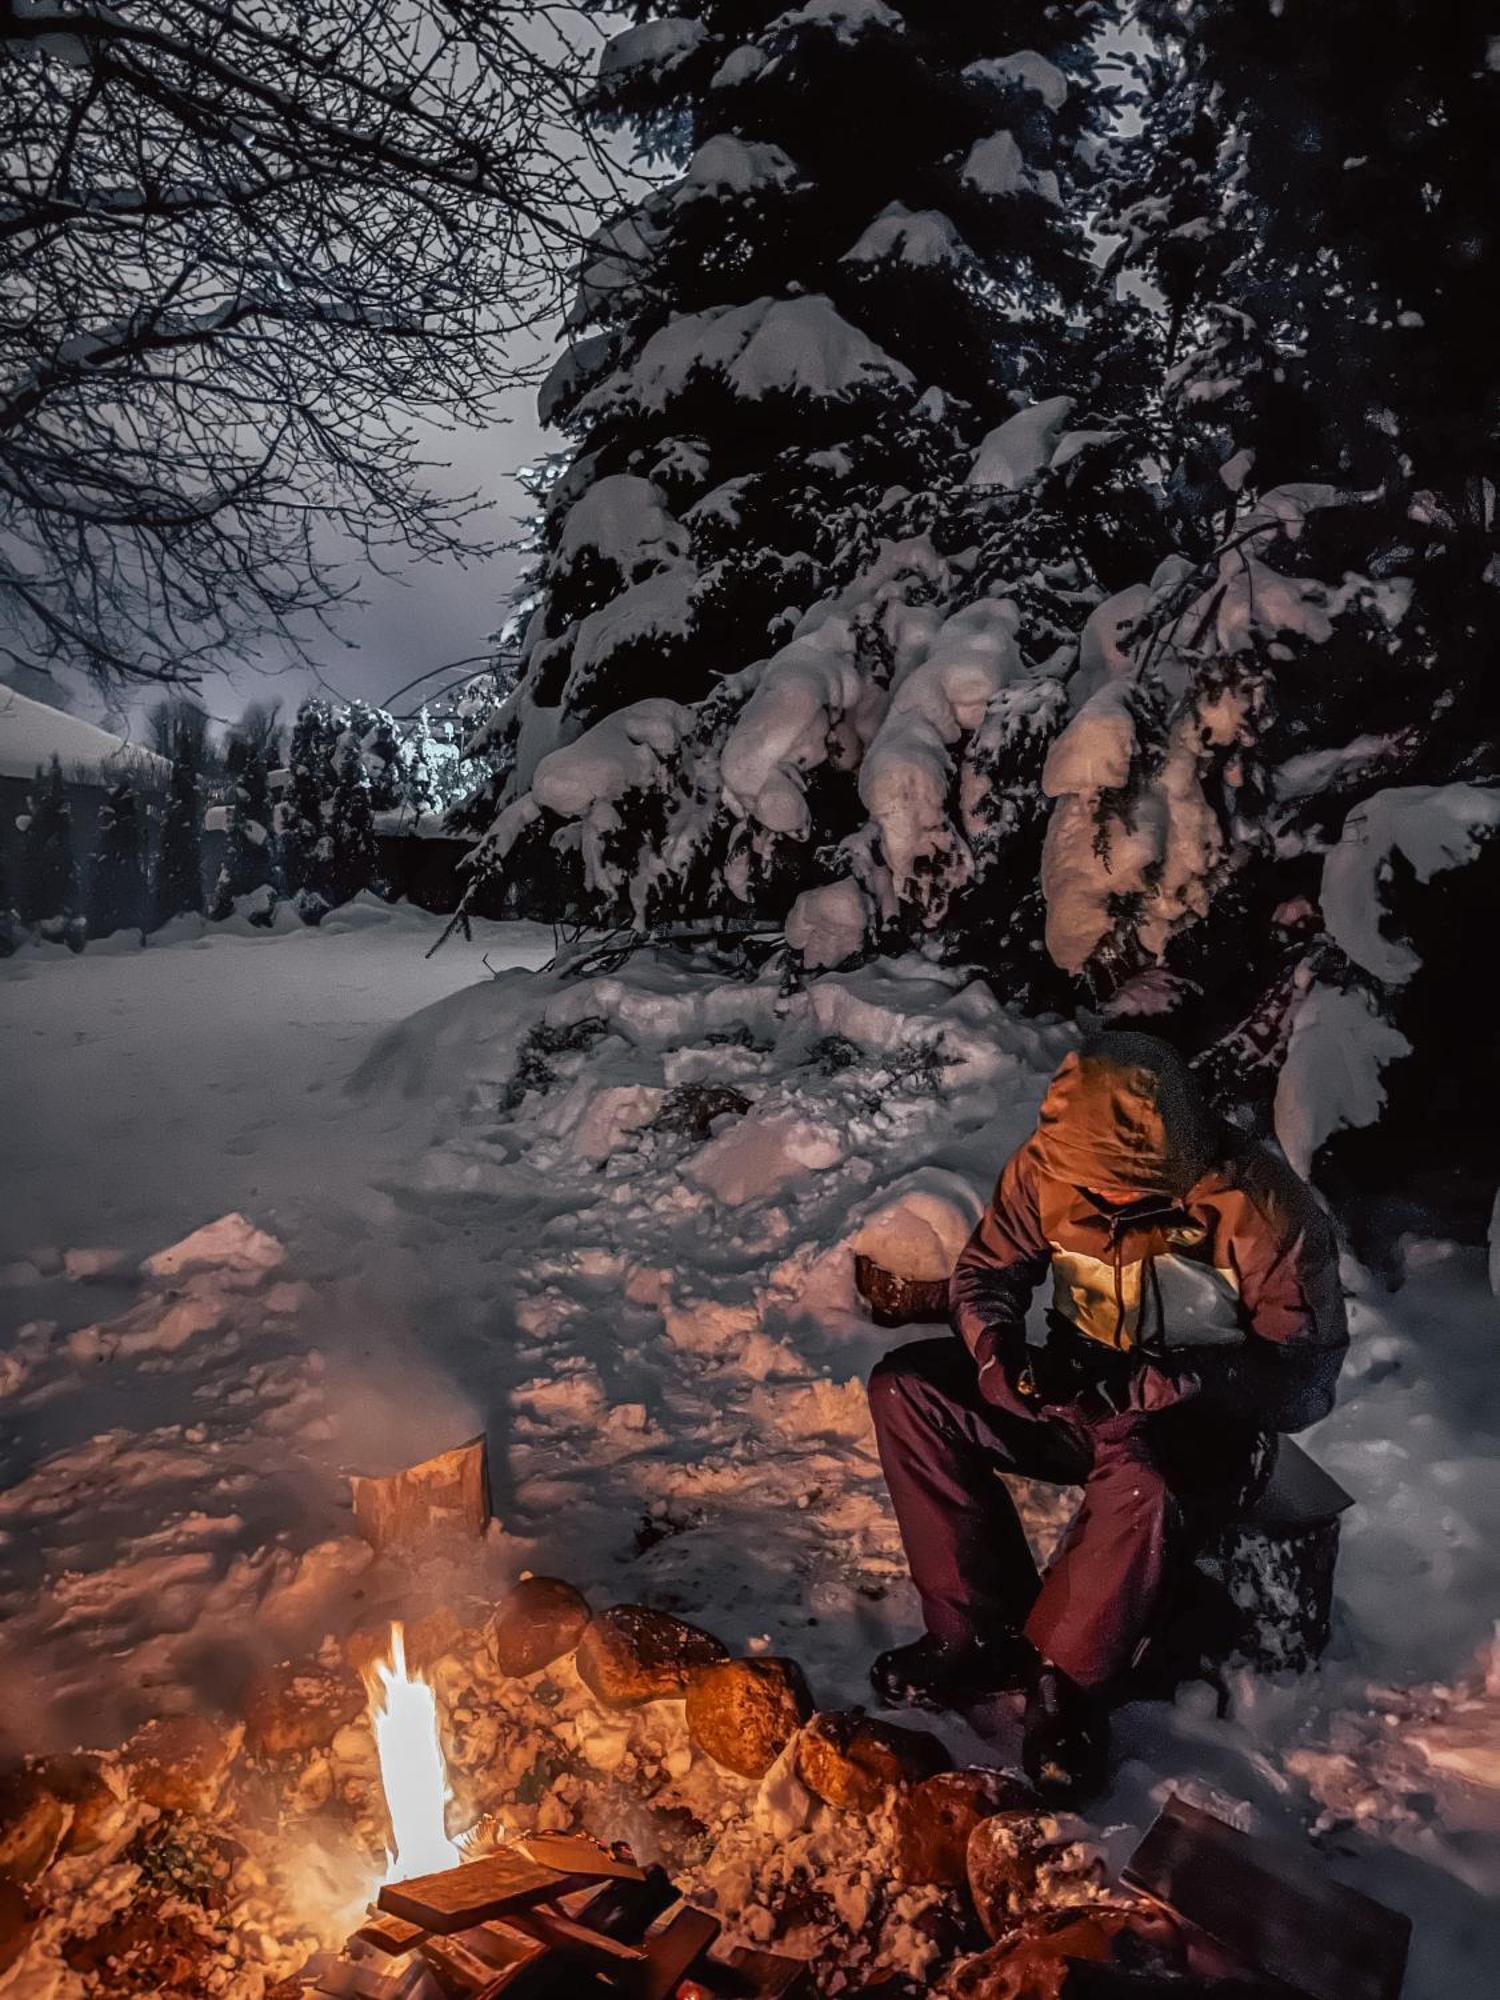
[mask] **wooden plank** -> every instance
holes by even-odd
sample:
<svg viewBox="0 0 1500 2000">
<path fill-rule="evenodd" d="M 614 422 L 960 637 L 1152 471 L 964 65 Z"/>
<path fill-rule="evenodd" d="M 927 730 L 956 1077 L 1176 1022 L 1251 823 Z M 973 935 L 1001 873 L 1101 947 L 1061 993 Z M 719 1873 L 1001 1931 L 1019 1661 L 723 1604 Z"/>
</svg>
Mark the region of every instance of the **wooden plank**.
<svg viewBox="0 0 1500 2000">
<path fill-rule="evenodd" d="M 456 1936 L 426 1938 L 420 1948 L 420 1956 L 451 2000 L 469 2000 L 494 1984 L 497 1969 L 478 1955 Z"/>
<path fill-rule="evenodd" d="M 734 1976 L 733 1991 L 747 2000 L 816 2000 L 816 1990 L 807 1961 L 741 1946 L 730 1952 L 728 1964 Z"/>
<path fill-rule="evenodd" d="M 1284 1982 L 1313 2000 L 1399 2000 L 1410 1941 L 1411 1919 L 1320 1873 L 1311 1849 L 1250 1836 L 1173 1796 L 1124 1869 L 1124 1880 L 1216 1939 L 1248 1967 Z"/>
<path fill-rule="evenodd" d="M 353 1937 L 391 1955 L 400 1955 L 412 1951 L 428 1934 L 422 1927 L 395 1916 L 372 1914 L 352 1933 Z"/>
<path fill-rule="evenodd" d="M 517 1964 L 529 1964 L 546 1956 L 547 1948 L 538 1938 L 506 1919 L 496 1919 L 454 1934 L 461 1943 L 496 1970 L 503 1970 Z"/>
<path fill-rule="evenodd" d="M 632 1863 L 622 1860 L 596 1842 L 582 1835 L 535 1834 L 510 1843 L 512 1849 L 542 1865 L 563 1873 L 602 1880 L 613 1879 L 640 1882 L 646 1880 L 646 1871 Z"/>
<path fill-rule="evenodd" d="M 355 1520 L 362 1534 L 377 1550 L 455 1535 L 472 1538 L 483 1536 L 491 1514 L 486 1441 L 482 1435 L 429 1459 L 386 1476 L 351 1475 L 350 1485 Z"/>
<path fill-rule="evenodd" d="M 380 1911 L 444 1936 L 465 1929 L 513 1908 L 560 1894 L 579 1885 L 579 1878 L 559 1873 L 506 1848 L 455 1868 L 383 1886 L 376 1901 Z"/>
<path fill-rule="evenodd" d="M 559 1912 L 536 1908 L 514 1914 L 511 1921 L 537 1938 L 547 1948 L 578 1964 L 608 1973 L 630 1991 L 637 1991 L 643 1982 L 647 1964 L 645 1952 L 636 1945 L 623 1942 Z"/>
<path fill-rule="evenodd" d="M 722 1928 L 720 1920 L 703 1910 L 685 1904 L 647 1934 L 643 1946 L 647 1968 L 640 1991 L 643 2000 L 669 2000 L 680 1982 L 698 1963 L 717 1940 Z"/>
</svg>

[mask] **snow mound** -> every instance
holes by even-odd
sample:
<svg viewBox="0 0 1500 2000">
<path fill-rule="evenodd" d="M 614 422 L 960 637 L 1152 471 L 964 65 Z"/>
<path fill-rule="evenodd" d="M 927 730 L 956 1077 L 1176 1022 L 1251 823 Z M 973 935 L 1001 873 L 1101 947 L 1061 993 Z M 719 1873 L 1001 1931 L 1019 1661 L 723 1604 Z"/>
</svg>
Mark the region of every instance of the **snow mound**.
<svg viewBox="0 0 1500 2000">
<path fill-rule="evenodd" d="M 838 1165 L 844 1154 L 839 1134 L 826 1124 L 792 1117 L 746 1117 L 703 1148 L 687 1169 L 689 1178 L 725 1206 L 735 1208 L 777 1196 L 812 1172 L 824 1172 Z"/>
<path fill-rule="evenodd" d="M 832 969 L 860 955 L 866 946 L 872 910 L 869 898 L 855 881 L 848 879 L 800 893 L 787 918 L 785 932 L 788 944 L 801 953 L 805 965 L 812 970 Z"/>
<path fill-rule="evenodd" d="M 980 1217 L 982 1204 L 968 1179 L 939 1167 L 927 1167 L 913 1174 L 885 1194 L 861 1224 L 852 1241 L 851 1248 L 902 1278 L 930 1281 L 948 1278 Z"/>
<path fill-rule="evenodd" d="M 148 1258 L 141 1267 L 144 1275 L 158 1279 L 177 1279 L 192 1271 L 213 1269 L 238 1274 L 266 1274 L 285 1262 L 285 1247 L 274 1237 L 251 1224 L 246 1217 L 236 1211 L 200 1228 L 185 1238 Z"/>
</svg>

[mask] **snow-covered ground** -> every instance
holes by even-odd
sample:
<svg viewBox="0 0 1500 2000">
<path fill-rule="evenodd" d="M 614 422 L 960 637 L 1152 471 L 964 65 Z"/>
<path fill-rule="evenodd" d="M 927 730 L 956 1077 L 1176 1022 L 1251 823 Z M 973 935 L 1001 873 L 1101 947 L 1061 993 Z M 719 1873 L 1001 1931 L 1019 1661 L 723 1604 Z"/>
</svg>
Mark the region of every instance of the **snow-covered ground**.
<svg viewBox="0 0 1500 2000">
<path fill-rule="evenodd" d="M 538 975 L 551 933 L 497 925 L 424 960 L 436 921 L 369 902 L 310 932 L 178 934 L 149 948 L 23 955 L 0 971 L 0 1030 L 11 1169 L 0 1229 L 0 1732 L 21 1747 L 115 1740 L 144 1714 L 235 1700 L 254 1666 L 387 1610 L 422 1611 L 437 1585 L 407 1578 L 397 1605 L 352 1533 L 345 1474 L 390 1467 L 487 1430 L 499 1521 L 466 1586 L 494 1592 L 525 1567 L 570 1576 L 599 1601 L 645 1599 L 803 1662 L 823 1705 L 859 1700 L 868 1656 L 912 1625 L 912 1602 L 869 1439 L 861 1380 L 886 1344 L 853 1297 L 850 1249 L 902 1237 L 905 1256 L 945 1267 L 995 1169 L 1024 1132 L 1068 1034 L 1010 1017 L 985 990 L 911 960 L 820 979 L 792 997 L 656 958 L 588 979 Z M 1122 1716 L 1120 1776 L 1092 1819 L 1121 1850 L 1172 1786 L 1249 1826 L 1309 1831 L 1336 1870 L 1416 1918 L 1411 2000 L 1487 1994 L 1500 1945 L 1500 1417 L 1495 1311 L 1477 1251 L 1411 1243 L 1404 1290 L 1388 1295 L 1351 1267 L 1355 1337 L 1341 1408 L 1307 1442 L 1359 1498 L 1346 1526 L 1338 1636 L 1321 1675 L 1292 1685 L 1244 1684 L 1225 1722 L 1197 1692 Z M 152 1254 L 231 1214 L 244 1218 L 144 1273 Z"/>
</svg>

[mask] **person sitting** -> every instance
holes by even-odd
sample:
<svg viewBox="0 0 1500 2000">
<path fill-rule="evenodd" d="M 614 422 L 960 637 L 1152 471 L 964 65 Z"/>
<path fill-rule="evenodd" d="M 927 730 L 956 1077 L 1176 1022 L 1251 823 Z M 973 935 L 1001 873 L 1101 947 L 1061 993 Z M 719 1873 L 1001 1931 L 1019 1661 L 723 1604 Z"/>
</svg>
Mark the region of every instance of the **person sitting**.
<svg viewBox="0 0 1500 2000">
<path fill-rule="evenodd" d="M 1023 1761 L 1036 1790 L 1055 1800 L 1080 1799 L 1104 1784 L 1110 1703 L 1169 1611 L 1174 1587 L 1206 1537 L 1246 1505 L 1269 1470 L 1275 1433 L 1297 1431 L 1328 1414 L 1348 1340 L 1333 1227 L 1311 1191 L 1277 1155 L 1214 1118 L 1177 1052 L 1151 1035 L 1106 1031 L 1086 1041 L 1055 1073 L 1033 1134 L 1010 1159 L 951 1279 L 952 1336 L 900 1346 L 875 1367 L 868 1390 L 880 1456 L 927 1631 L 880 1656 L 871 1677 L 883 1704 L 966 1708 L 1002 1690 L 1026 1690 Z M 1040 1578 L 999 1470 L 1083 1487 L 1082 1506 L 1045 1576 Z M 1028 1342 L 1025 1320 L 1034 1289 L 1051 1274 L 1046 1342 Z"/>
</svg>

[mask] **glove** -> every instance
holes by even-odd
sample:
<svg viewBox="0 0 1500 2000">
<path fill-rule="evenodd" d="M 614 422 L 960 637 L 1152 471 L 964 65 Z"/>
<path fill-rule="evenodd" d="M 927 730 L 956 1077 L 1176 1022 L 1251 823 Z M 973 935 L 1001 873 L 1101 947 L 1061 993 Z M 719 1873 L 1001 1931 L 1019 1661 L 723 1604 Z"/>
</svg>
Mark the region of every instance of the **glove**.
<svg viewBox="0 0 1500 2000">
<path fill-rule="evenodd" d="M 1024 1345 L 1019 1328 L 987 1329 L 976 1344 L 975 1357 L 978 1368 L 978 1388 L 983 1399 L 992 1406 L 1013 1411 L 1019 1406 L 1025 1407 L 1031 1400 L 1031 1392 L 1026 1383 L 1025 1355 L 1029 1352 Z M 1020 1365 L 1016 1364 L 1019 1348 Z"/>
</svg>

